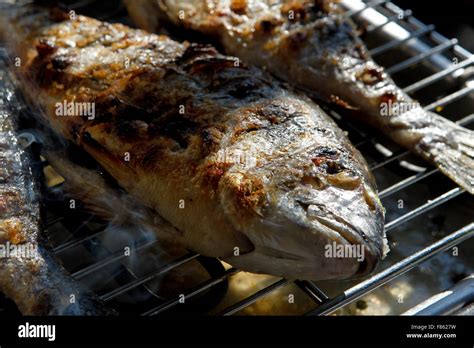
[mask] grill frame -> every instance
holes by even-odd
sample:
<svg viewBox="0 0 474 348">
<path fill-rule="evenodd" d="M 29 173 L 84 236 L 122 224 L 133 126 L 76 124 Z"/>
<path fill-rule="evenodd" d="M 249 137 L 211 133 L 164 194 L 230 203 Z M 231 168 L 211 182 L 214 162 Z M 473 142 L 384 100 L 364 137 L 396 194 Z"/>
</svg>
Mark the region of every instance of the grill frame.
<svg viewBox="0 0 474 348">
<path fill-rule="evenodd" d="M 428 36 L 436 45 L 424 52 L 389 67 L 385 70 L 392 73 L 399 73 L 426 59 L 437 56 L 449 51 L 460 59 L 459 64 L 439 69 L 435 73 L 404 88 L 405 92 L 412 93 L 429 86 L 463 69 L 474 65 L 474 55 L 461 47 L 455 39 L 450 40 L 435 31 L 433 25 L 426 25 L 414 18 L 410 10 L 403 10 L 387 0 L 368 1 L 363 9 L 349 11 L 347 16 L 358 17 L 367 9 L 383 10 L 390 13 L 386 23 L 366 27 L 368 33 L 383 29 L 391 23 L 415 27 L 408 38 L 396 41 L 390 41 L 370 50 L 376 56 L 388 50 L 401 48 L 417 38 Z M 328 296 L 314 281 L 293 281 L 313 302 L 317 306 L 305 315 L 329 315 L 416 267 L 423 262 L 466 240 L 474 235 L 474 223 L 471 223 L 383 270 L 379 271 L 373 275 L 333 297 Z M 159 265 L 155 271 L 140 277 L 133 275 L 135 279 L 99 296 L 107 303 L 123 294 L 147 283 L 151 280 L 198 258 L 198 254 L 191 252 L 167 264 Z M 414 218 L 426 213 L 464 193 L 461 188 L 457 187 L 386 223 L 385 230 L 389 232 Z M 290 283 L 289 279 L 279 279 L 266 287 L 220 311 L 219 315 L 232 315 L 261 299 L 272 292 Z M 230 267 L 221 274 L 206 281 L 184 294 L 187 300 L 205 293 L 210 289 L 227 284 L 229 277 L 240 271 Z M 438 172 L 430 166 L 426 171 L 408 177 L 379 192 L 380 197 L 384 198 L 405 189 Z M 108 257 L 72 273 L 73 277 L 79 281 L 82 277 L 101 270 L 112 262 L 119 262 L 124 258 L 123 253 Z M 78 245 L 97 239 L 104 233 L 104 229 L 99 229 L 79 238 L 69 240 L 56 246 L 54 250 L 59 255 Z M 473 92 L 473 86 L 467 86 L 426 106 L 426 110 L 433 110 L 442 105 L 446 105 Z M 139 314 L 146 316 L 162 314 L 178 305 L 181 293 Z M 373 171 L 409 155 L 409 151 L 401 150 L 390 155 L 383 161 L 370 166 Z M 355 146 L 360 147 L 367 144 L 376 145 L 377 138 L 367 136 L 365 132 L 349 122 L 344 122 L 352 132 L 358 132 L 363 140 Z M 132 252 L 141 252 L 159 241 L 138 244 Z M 473 113 L 456 122 L 462 125 L 471 124 L 474 120 Z M 48 229 L 60 222 L 60 218 L 46 221 Z M 341 116 L 330 109 L 330 115 L 341 121 Z M 91 1 L 86 1 L 88 7 Z M 81 8 L 78 6 L 69 8 Z"/>
</svg>

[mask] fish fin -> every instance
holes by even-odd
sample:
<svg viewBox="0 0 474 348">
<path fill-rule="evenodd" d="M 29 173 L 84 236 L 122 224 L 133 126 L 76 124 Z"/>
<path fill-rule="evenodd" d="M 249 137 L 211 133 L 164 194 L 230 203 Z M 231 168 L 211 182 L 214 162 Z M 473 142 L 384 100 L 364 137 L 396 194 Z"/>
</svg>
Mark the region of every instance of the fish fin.
<svg viewBox="0 0 474 348">
<path fill-rule="evenodd" d="M 118 226 L 133 223 L 142 227 L 146 226 L 154 231 L 162 246 L 165 245 L 168 250 L 185 245 L 184 234 L 157 213 L 143 206 L 137 202 L 129 195 L 123 192 L 118 188 L 113 187 L 104 179 L 102 175 L 95 170 L 86 168 L 69 160 L 67 156 L 63 153 L 44 148 L 42 153 L 51 166 L 56 171 L 65 179 L 64 190 L 72 197 L 79 199 L 85 206 L 88 210 L 108 223 Z"/>
<path fill-rule="evenodd" d="M 44 150 L 43 154 L 55 171 L 57 171 L 65 180 L 65 190 L 72 196 L 82 201 L 89 211 L 107 221 L 111 221 L 115 220 L 117 216 L 124 216 L 126 211 L 120 192 L 109 187 L 99 173 L 93 170 L 85 168 L 68 160 L 66 155 L 57 152 Z"/>
<path fill-rule="evenodd" d="M 441 137 L 424 137 L 417 147 L 422 153 L 426 157 L 432 161 L 439 169 L 443 173 L 471 194 L 474 194 L 474 131 L 462 127 L 443 118 L 442 125 L 446 135 Z M 436 119 L 442 119 L 439 115 Z"/>
</svg>

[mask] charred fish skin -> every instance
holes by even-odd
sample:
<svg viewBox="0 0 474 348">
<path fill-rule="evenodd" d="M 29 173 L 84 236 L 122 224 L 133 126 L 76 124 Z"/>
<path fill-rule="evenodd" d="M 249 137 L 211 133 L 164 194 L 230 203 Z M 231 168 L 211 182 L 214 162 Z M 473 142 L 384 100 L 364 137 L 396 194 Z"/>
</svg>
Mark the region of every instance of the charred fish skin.
<svg viewBox="0 0 474 348">
<path fill-rule="evenodd" d="M 337 2 L 332 0 L 261 0 L 257 1 L 233 0 L 226 1 L 184 0 L 125 0 L 130 15 L 140 27 L 154 32 L 165 23 L 200 32 L 219 42 L 227 53 L 237 56 L 247 63 L 268 69 L 272 74 L 322 100 L 360 111 L 351 114 L 380 129 L 398 143 L 436 165 L 443 173 L 470 193 L 474 195 L 474 132 L 458 125 L 434 113 L 425 110 L 415 101 L 398 87 L 382 68 L 373 61 L 351 22 L 339 8 Z"/>
<path fill-rule="evenodd" d="M 7 21 L 16 43 L 22 44 L 13 51 L 22 56 L 24 64 L 21 74 L 25 80 L 35 82 L 36 88 L 25 88 L 41 105 L 50 126 L 61 135 L 89 152 L 110 175 L 133 197 L 156 212 L 179 230 L 188 248 L 207 256 L 219 257 L 246 271 L 266 273 L 293 279 L 341 279 L 368 274 L 388 250 L 383 229 L 384 212 L 376 193 L 375 184 L 361 155 L 349 142 L 344 134 L 320 108 L 305 97 L 281 88 L 276 81 L 257 69 L 244 66 L 235 58 L 221 55 L 213 47 L 179 42 L 117 24 L 110 24 L 79 16 L 73 19 L 36 12 L 33 20 L 20 9 L 14 9 Z M 95 105 L 95 117 L 57 117 L 56 107 L 65 101 L 87 103 Z M 327 257 L 327 247 L 334 244 L 345 246 L 362 246 L 366 256 L 359 262 L 353 257 Z"/>
<path fill-rule="evenodd" d="M 36 184 L 29 165 L 30 161 L 29 155 L 20 147 L 14 127 L 13 115 L 17 110 L 11 108 L 16 102 L 13 86 L 9 82 L 9 76 L 6 72 L 4 64 L 0 60 L 0 217 L 0 291 L 15 302 L 21 313 L 25 315 L 100 315 L 113 314 L 104 305 L 96 295 L 86 290 L 71 278 L 53 254 L 42 228 L 39 202 Z"/>
</svg>

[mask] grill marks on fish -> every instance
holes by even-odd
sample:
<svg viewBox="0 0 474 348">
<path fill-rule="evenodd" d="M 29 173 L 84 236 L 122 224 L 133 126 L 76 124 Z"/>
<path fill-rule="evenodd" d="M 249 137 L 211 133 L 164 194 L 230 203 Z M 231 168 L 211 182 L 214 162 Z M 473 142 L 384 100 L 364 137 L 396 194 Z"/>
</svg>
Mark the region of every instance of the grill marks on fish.
<svg viewBox="0 0 474 348">
<path fill-rule="evenodd" d="M 433 113 L 414 106 L 416 102 L 399 88 L 385 72 L 371 58 L 351 21 L 345 17 L 335 0 L 312 1 L 300 0 L 266 0 L 239 2 L 238 8 L 230 1 L 210 2 L 203 0 L 165 0 L 159 1 L 147 0 L 125 1 L 131 16 L 140 27 L 152 31 L 160 30 L 160 24 L 173 25 L 183 31 L 197 31 L 219 42 L 227 53 L 237 56 L 247 63 L 265 68 L 279 78 L 307 92 L 315 98 L 357 111 L 348 114 L 380 129 L 396 142 L 436 165 L 442 172 L 470 193 L 474 195 L 474 132 L 459 126 Z M 390 115 L 383 115 L 381 109 L 390 102 L 394 105 L 412 105 L 411 111 L 397 114 L 393 107 L 389 107 Z"/>
<path fill-rule="evenodd" d="M 369 190 L 373 196 L 376 189 L 364 161 L 337 126 L 319 107 L 303 96 L 281 88 L 278 82 L 262 72 L 221 54 L 209 46 L 175 42 L 164 36 L 151 35 L 116 24 L 109 24 L 78 16 L 74 21 L 68 20 L 56 24 L 45 21 L 42 27 L 30 32 L 22 42 L 28 47 L 35 47 L 34 42 L 49 40 L 58 48 L 41 57 L 35 49 L 25 50 L 32 59 L 25 63 L 25 74 L 35 81 L 38 72 L 47 67 L 59 73 L 42 85 L 36 100 L 49 111 L 46 116 L 55 130 L 90 153 L 109 174 L 136 199 L 151 208 L 181 231 L 185 246 L 205 255 L 223 258 L 235 266 L 251 272 L 263 272 L 295 279 L 322 279 L 347 278 L 359 273 L 361 266 L 367 273 L 374 268 L 384 252 L 383 211 L 380 202 L 375 201 L 375 209 L 370 209 L 364 198 L 364 191 Z M 310 205 L 333 203 L 325 209 L 338 216 L 343 209 L 357 209 L 358 216 L 340 231 L 308 217 L 308 212 L 293 208 L 303 196 Z M 365 245 L 370 259 L 368 267 L 350 259 L 324 259 L 324 244 L 333 243 L 360 243 Z M 64 99 L 96 103 L 96 119 L 55 117 L 51 104 Z M 359 179 L 359 185 L 341 187 L 325 179 L 344 172 L 353 180 Z M 16 33 L 26 24 L 19 13 L 9 21 Z M 304 183 L 305 176 L 325 183 L 320 189 Z M 68 57 L 68 64 L 50 64 L 59 54 Z M 371 237 L 367 240 L 358 232 L 361 228 Z M 324 161 L 312 161 L 319 155 L 329 157 Z M 130 153 L 130 161 L 124 161 L 124 153 Z M 236 246 L 240 251 L 239 257 L 233 257 Z M 186 209 L 179 208 L 180 201 L 185 201 Z"/>
<path fill-rule="evenodd" d="M 102 93 L 103 97 L 94 97 L 84 94 L 101 88 L 90 84 L 88 80 L 95 66 L 87 67 L 85 73 L 81 72 L 76 76 L 67 76 L 66 82 L 62 84 L 61 89 L 67 90 L 78 99 L 94 102 L 99 115 L 91 124 L 97 125 L 108 124 L 114 118 L 121 118 L 114 127 L 106 127 L 108 132 L 115 133 L 124 141 L 133 141 L 137 136 L 153 138 L 158 136 L 171 139 L 182 149 L 187 149 L 189 136 L 197 132 L 206 133 L 207 117 L 211 117 L 215 114 L 225 114 L 228 109 L 226 103 L 235 101 L 242 102 L 258 99 L 267 93 L 270 87 L 260 78 L 251 78 L 251 72 L 244 74 L 243 68 L 234 66 L 234 60 L 220 55 L 211 47 L 191 44 L 184 51 L 183 55 L 176 55 L 172 64 L 158 66 L 152 70 L 141 67 L 135 67 L 124 73 L 126 81 L 116 86 L 111 86 L 105 81 L 108 88 Z M 213 100 L 214 113 L 206 109 Z M 169 85 L 181 85 L 184 87 L 170 90 Z M 208 144 L 212 133 L 208 132 L 205 140 Z M 42 62 L 41 67 L 49 67 L 50 63 Z M 255 92 L 247 95 L 247 90 L 251 90 Z M 51 60 L 58 59 L 52 55 Z"/>
</svg>

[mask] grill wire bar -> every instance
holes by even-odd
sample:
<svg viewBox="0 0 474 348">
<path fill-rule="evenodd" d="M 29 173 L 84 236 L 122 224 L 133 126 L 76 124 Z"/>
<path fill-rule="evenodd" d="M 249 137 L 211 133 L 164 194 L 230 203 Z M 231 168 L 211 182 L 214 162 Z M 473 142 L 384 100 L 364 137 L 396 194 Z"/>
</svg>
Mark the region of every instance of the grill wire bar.
<svg viewBox="0 0 474 348">
<path fill-rule="evenodd" d="M 458 244 L 474 235 L 474 223 L 472 223 L 447 236 L 397 263 L 372 277 L 347 290 L 342 294 L 323 304 L 314 310 L 307 313 L 313 315 L 326 315 L 331 313 L 343 306 L 358 299 L 367 293 L 403 274 L 410 270 L 429 258 Z"/>
<path fill-rule="evenodd" d="M 388 17 L 386 21 L 378 25 L 372 25 L 368 26 L 365 30 L 365 33 L 371 33 L 377 30 L 381 29 L 390 23 L 398 23 L 399 20 L 404 19 L 405 19 L 412 16 L 412 11 L 410 10 L 406 10 L 399 14 L 395 14 Z"/>
<path fill-rule="evenodd" d="M 424 24 L 413 18 L 410 10 L 403 11 L 388 1 L 384 0 L 367 1 L 364 8 L 347 12 L 347 17 L 355 17 L 370 8 L 377 10 L 377 6 L 389 13 L 386 22 L 368 26 L 366 32 L 370 33 L 381 29 L 392 23 L 401 24 L 410 24 L 416 27 L 406 39 L 389 41 L 369 51 L 376 56 L 387 51 L 402 47 L 409 42 L 429 35 L 438 44 L 426 51 L 385 69 L 391 73 L 399 73 L 428 58 L 450 50 L 463 60 L 458 63 L 445 68 L 404 88 L 405 92 L 412 93 L 429 86 L 471 65 L 474 61 L 474 56 L 459 46 L 457 40 L 449 40 L 434 31 L 434 26 Z M 327 315 L 354 301 L 412 269 L 428 259 L 466 240 L 474 235 L 474 223 L 471 223 L 352 287 L 332 299 L 312 281 L 293 281 L 316 305 L 315 309 L 305 313 L 311 315 Z M 194 253 L 190 253 L 173 261 L 142 277 L 137 277 L 132 281 L 100 296 L 105 301 L 109 301 L 155 278 L 196 259 L 199 255 Z M 387 223 L 385 231 L 390 231 L 416 217 L 460 195 L 465 191 L 457 187 L 421 205 L 417 208 Z M 292 282 L 285 279 L 280 279 L 240 301 L 220 311 L 220 315 L 231 315 L 254 303 L 274 291 Z M 428 168 L 427 170 L 402 180 L 382 190 L 379 195 L 383 199 L 436 173 L 437 169 Z M 184 295 L 189 299 L 202 294 L 240 271 L 231 267 L 220 276 L 207 280 Z M 445 106 L 471 93 L 473 87 L 467 86 L 426 106 L 426 110 L 432 110 L 440 106 Z M 104 259 L 75 272 L 74 276 L 78 278 L 99 270 L 112 262 L 117 262 L 122 259 L 116 255 L 109 258 Z M 65 242 L 54 249 L 58 254 L 87 241 L 100 237 L 104 230 L 98 230 L 87 236 Z M 146 316 L 160 314 L 179 305 L 179 295 L 142 313 Z M 372 166 L 372 169 L 379 169 L 409 154 L 409 151 L 401 151 Z M 473 115 L 469 115 L 457 122 L 462 125 L 470 124 L 473 120 Z M 366 134 L 355 126 L 349 124 L 349 129 L 356 131 L 365 138 Z M 364 144 L 377 142 L 376 138 L 371 138 L 358 144 L 358 147 Z M 57 218 L 48 221 L 53 225 L 61 221 Z M 148 245 L 137 247 L 138 250 L 145 249 Z"/>
<path fill-rule="evenodd" d="M 435 29 L 435 25 L 430 25 L 420 29 L 417 31 L 410 34 L 410 36 L 402 40 L 394 40 L 372 49 L 368 51 L 372 57 L 379 55 L 387 51 L 398 47 L 413 39 L 422 37 L 423 36 L 431 32 Z"/>
</svg>

